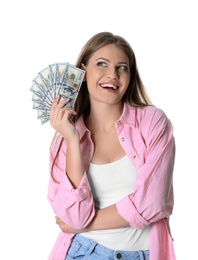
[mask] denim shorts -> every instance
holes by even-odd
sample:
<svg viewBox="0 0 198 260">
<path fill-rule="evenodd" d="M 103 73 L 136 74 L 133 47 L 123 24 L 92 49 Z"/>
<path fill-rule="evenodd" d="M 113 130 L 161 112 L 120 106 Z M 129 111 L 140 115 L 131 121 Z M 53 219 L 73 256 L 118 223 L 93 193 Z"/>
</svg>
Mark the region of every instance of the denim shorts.
<svg viewBox="0 0 198 260">
<path fill-rule="evenodd" d="M 81 260 L 119 260 L 117 259 L 126 260 L 149 260 L 149 250 L 141 251 L 130 251 L 112 250 L 105 247 L 99 244 L 93 240 L 82 236 L 78 234 L 74 237 L 74 238 L 68 251 L 65 260 L 70 260 L 74 259 Z"/>
</svg>

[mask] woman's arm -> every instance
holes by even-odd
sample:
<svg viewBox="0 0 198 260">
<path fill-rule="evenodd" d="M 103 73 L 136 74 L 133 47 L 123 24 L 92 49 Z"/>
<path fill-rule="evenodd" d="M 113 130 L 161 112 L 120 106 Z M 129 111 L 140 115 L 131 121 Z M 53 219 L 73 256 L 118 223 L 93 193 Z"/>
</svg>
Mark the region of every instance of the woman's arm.
<svg viewBox="0 0 198 260">
<path fill-rule="evenodd" d="M 76 114 L 76 113 L 73 108 L 67 107 L 66 106 L 66 105 L 69 101 L 69 99 L 64 100 L 60 102 L 60 96 L 58 96 L 54 101 L 51 107 L 50 112 L 50 123 L 53 128 L 60 134 L 61 134 L 67 144 L 67 154 L 66 159 L 67 157 L 66 169 L 66 173 L 74 187 L 75 188 L 77 188 L 80 184 L 84 172 L 82 158 L 80 148 L 80 140 L 78 131 L 76 128 L 74 123 L 72 122 L 71 117 Z"/>
<path fill-rule="evenodd" d="M 139 131 L 143 138 L 146 149 L 145 148 L 144 161 L 137 168 L 136 184 L 135 187 L 134 192 L 124 198 L 117 203 L 116 204 L 118 211 L 122 217 L 128 221 L 132 227 L 139 229 L 143 229 L 151 223 L 167 218 L 171 215 L 174 203 L 173 188 L 173 173 L 175 154 L 175 141 L 173 135 L 173 128 L 171 123 L 163 111 L 154 107 L 148 107 L 139 117 Z M 138 147 L 138 143 L 134 139 L 135 147 Z"/>
<path fill-rule="evenodd" d="M 118 212 L 115 204 L 112 205 L 107 207 L 100 210 L 96 211 L 95 216 L 92 221 L 86 228 L 82 229 L 76 229 L 72 228 L 68 225 L 62 220 L 58 217 L 56 217 L 56 224 L 58 224 L 60 228 L 63 232 L 70 233 L 79 233 L 97 230 L 101 230 L 118 228 L 125 227 L 129 226 L 129 223 L 123 218 L 121 216 Z"/>
<path fill-rule="evenodd" d="M 48 191 L 48 199 L 51 204 L 56 215 L 57 215 L 64 221 L 74 228 L 82 228 L 88 225 L 95 215 L 95 207 L 91 190 L 86 174 L 84 171 L 80 146 L 80 140 L 78 131 L 70 119 L 76 112 L 70 108 L 65 108 L 65 104 L 69 101 L 65 100 L 59 103 L 58 97 L 54 102 L 51 109 L 51 117 L 50 121 L 53 128 L 60 134 L 54 141 L 50 150 L 50 161 L 52 167 Z M 64 142 L 61 142 L 62 138 L 64 138 Z"/>
<path fill-rule="evenodd" d="M 112 205 L 107 207 L 99 210 L 97 211 L 96 212 L 95 216 L 91 223 L 90 223 L 86 229 L 86 231 L 99 230 L 107 229 L 111 229 L 125 227 L 129 226 L 129 223 L 118 213 L 117 209 L 116 204 L 114 204 Z"/>
<path fill-rule="evenodd" d="M 78 188 L 81 182 L 84 172 L 82 158 L 80 148 L 80 143 L 78 139 L 73 139 L 75 140 L 69 141 L 67 143 L 67 147 L 66 166 L 66 173 L 68 177 L 74 188 Z"/>
</svg>

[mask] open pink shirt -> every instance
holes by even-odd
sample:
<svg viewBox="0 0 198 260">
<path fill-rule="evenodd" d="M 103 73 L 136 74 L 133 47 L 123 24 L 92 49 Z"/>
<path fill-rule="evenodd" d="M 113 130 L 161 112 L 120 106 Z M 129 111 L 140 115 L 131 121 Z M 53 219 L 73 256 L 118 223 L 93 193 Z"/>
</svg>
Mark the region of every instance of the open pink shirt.
<svg viewBox="0 0 198 260">
<path fill-rule="evenodd" d="M 173 135 L 173 128 L 170 121 L 162 110 L 154 106 L 140 107 L 135 107 L 125 104 L 121 117 L 115 122 L 115 126 L 120 143 L 137 171 L 137 177 L 134 192 L 125 197 L 116 204 L 119 214 L 128 221 L 131 226 L 138 229 L 142 229 L 151 224 L 150 237 L 150 260 L 176 260 L 175 256 L 173 242 L 169 230 L 169 217 L 172 213 L 174 203 L 173 194 L 173 173 L 175 154 L 175 143 Z M 80 143 L 85 171 L 80 185 L 76 190 L 71 184 L 65 173 L 66 161 L 66 143 L 63 142 L 53 170 L 53 176 L 59 183 L 55 182 L 51 176 L 49 181 L 48 198 L 55 214 L 57 215 L 70 226 L 77 229 L 85 228 L 93 219 L 95 212 L 94 202 L 86 173 L 94 150 L 94 146 L 90 136 L 90 132 L 86 127 L 81 116 L 76 124 L 80 134 Z M 64 260 L 68 249 L 74 235 L 66 233 L 61 231 L 49 256 L 48 260 Z M 50 169 L 62 137 L 58 135 L 52 145 L 50 152 Z"/>
</svg>

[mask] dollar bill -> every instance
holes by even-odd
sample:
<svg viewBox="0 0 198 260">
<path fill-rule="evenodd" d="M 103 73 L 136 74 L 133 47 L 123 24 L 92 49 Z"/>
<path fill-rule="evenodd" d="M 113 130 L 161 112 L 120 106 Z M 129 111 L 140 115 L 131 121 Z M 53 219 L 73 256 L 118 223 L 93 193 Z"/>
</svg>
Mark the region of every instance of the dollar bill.
<svg viewBox="0 0 198 260">
<path fill-rule="evenodd" d="M 49 110 L 37 110 L 37 118 L 40 119 L 42 125 L 43 124 L 44 124 L 50 120 L 50 115 Z"/>
<path fill-rule="evenodd" d="M 31 93 L 32 92 L 42 100 L 50 104 L 52 103 L 51 96 L 49 92 L 50 91 L 46 91 L 45 93 L 45 91 L 38 83 L 34 81 L 34 83 L 33 83 L 31 88 L 30 89 Z"/>
<path fill-rule="evenodd" d="M 45 96 L 40 95 L 42 96 L 40 96 L 33 94 L 32 99 L 33 102 L 36 102 L 40 104 L 44 104 L 48 106 L 50 108 L 51 107 L 51 103 L 47 100 L 43 97 Z"/>
<path fill-rule="evenodd" d="M 74 107 L 77 97 L 85 75 L 85 71 L 72 65 L 67 62 L 63 62 L 61 63 L 57 63 L 51 64 L 43 70 L 39 72 L 33 81 L 33 83 L 30 89 L 33 94 L 32 98 L 33 104 L 33 109 L 37 109 L 37 118 L 40 119 L 42 124 L 47 123 L 50 119 L 50 108 L 55 98 L 60 94 L 61 100 L 68 98 L 70 99 L 66 106 L 70 107 Z"/>
<path fill-rule="evenodd" d="M 42 110 L 38 110 L 37 113 L 37 118 L 40 119 L 46 117 L 50 117 L 50 115 L 49 110 L 44 109 Z"/>
<path fill-rule="evenodd" d="M 58 94 L 62 97 L 60 98 L 63 99 L 69 98 L 70 100 L 70 102 L 66 105 L 73 108 L 78 94 L 80 90 L 85 73 L 85 71 L 74 66 L 70 64 L 68 64 L 66 69 L 63 74 L 61 83 Z"/>
<path fill-rule="evenodd" d="M 33 109 L 39 110 L 48 109 L 49 111 L 50 107 L 44 103 L 33 102 Z"/>
<path fill-rule="evenodd" d="M 38 78 L 39 76 L 41 80 L 47 91 L 49 92 L 51 96 L 51 100 L 55 99 L 54 98 L 53 89 L 54 91 L 53 86 L 53 82 L 51 80 L 49 73 L 49 69 L 48 67 L 46 68 L 40 72 L 38 74 Z M 35 80 L 37 81 L 36 78 Z"/>
<path fill-rule="evenodd" d="M 44 124 L 50 120 L 50 116 L 49 118 L 47 117 L 39 119 L 41 120 L 41 124 Z"/>
</svg>

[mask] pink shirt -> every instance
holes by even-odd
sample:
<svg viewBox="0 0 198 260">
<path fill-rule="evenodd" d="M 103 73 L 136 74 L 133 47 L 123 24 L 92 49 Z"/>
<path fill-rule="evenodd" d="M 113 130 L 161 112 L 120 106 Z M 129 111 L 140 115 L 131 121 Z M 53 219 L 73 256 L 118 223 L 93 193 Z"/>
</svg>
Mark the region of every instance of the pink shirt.
<svg viewBox="0 0 198 260">
<path fill-rule="evenodd" d="M 120 118 L 115 122 L 115 126 L 120 143 L 137 171 L 137 177 L 134 192 L 125 197 L 116 204 L 119 214 L 128 221 L 131 226 L 138 229 L 142 229 L 151 224 L 150 237 L 150 260 L 175 260 L 174 248 L 172 239 L 170 234 L 168 221 L 169 217 L 172 213 L 174 203 L 173 194 L 173 186 L 172 182 L 175 154 L 175 143 L 173 135 L 173 128 L 171 123 L 163 111 L 153 106 L 142 107 L 135 107 L 125 104 L 123 112 Z M 65 173 L 66 161 L 66 144 L 64 141 L 59 152 L 53 172 L 53 176 L 59 183 L 55 182 L 50 175 L 48 193 L 48 199 L 56 215 L 57 215 L 70 226 L 77 229 L 85 228 L 93 219 L 95 212 L 94 203 L 89 183 L 86 175 L 93 152 L 94 148 L 89 131 L 84 124 L 82 116 L 77 122 L 76 126 L 80 134 L 80 142 L 85 171 L 80 185 L 76 190 L 71 184 Z M 74 235 L 62 232 L 60 232 L 48 260 L 64 260 L 68 249 Z M 53 143 L 50 152 L 50 169 L 62 137 L 59 135 Z"/>
</svg>

